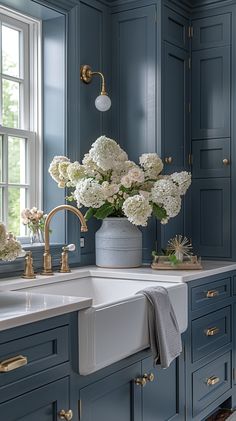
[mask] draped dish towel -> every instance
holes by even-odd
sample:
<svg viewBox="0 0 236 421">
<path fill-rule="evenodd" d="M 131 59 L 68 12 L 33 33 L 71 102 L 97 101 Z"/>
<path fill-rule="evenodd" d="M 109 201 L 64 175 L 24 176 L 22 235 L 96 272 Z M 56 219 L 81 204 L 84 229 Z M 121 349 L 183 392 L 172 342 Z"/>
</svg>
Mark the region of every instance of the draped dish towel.
<svg viewBox="0 0 236 421">
<path fill-rule="evenodd" d="M 148 304 L 148 322 L 149 328 L 150 344 L 154 360 L 154 364 L 160 364 L 162 368 L 168 368 L 172 361 L 180 355 L 182 351 L 181 335 L 175 313 L 169 298 L 168 291 L 162 287 L 158 286 L 156 287 L 149 287 L 138 292 L 138 294 L 142 294 L 147 298 Z"/>
</svg>

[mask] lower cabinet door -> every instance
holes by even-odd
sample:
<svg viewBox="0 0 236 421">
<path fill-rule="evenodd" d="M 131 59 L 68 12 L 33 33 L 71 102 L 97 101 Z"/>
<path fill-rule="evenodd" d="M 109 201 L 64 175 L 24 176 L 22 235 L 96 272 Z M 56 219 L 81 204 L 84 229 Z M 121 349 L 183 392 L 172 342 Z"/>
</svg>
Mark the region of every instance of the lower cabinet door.
<svg viewBox="0 0 236 421">
<path fill-rule="evenodd" d="M 80 390 L 80 421 L 141 421 L 141 398 L 142 388 L 135 385 L 135 379 L 141 376 L 141 363 L 136 363 L 88 386 Z"/>
<path fill-rule="evenodd" d="M 69 410 L 69 378 L 64 378 L 16 398 L 1 404 L 0 407 L 0 419 L 10 421 L 56 421 L 60 419 L 59 413 L 64 409 L 65 412 Z"/>
<path fill-rule="evenodd" d="M 148 380 L 146 385 L 142 388 L 143 396 L 143 421 L 159 421 L 176 420 L 183 421 L 185 417 L 184 416 L 184 369 L 182 357 L 172 362 L 172 363 L 168 369 L 161 369 L 160 367 L 154 368 L 152 358 L 144 359 L 142 363 L 142 373 Z"/>
</svg>

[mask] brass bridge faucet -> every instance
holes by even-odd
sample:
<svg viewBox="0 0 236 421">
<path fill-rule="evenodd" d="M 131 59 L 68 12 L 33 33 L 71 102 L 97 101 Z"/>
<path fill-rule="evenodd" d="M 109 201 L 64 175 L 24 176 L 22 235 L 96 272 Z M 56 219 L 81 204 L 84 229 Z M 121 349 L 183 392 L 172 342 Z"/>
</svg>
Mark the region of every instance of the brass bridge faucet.
<svg viewBox="0 0 236 421">
<path fill-rule="evenodd" d="M 60 205 L 53 209 L 48 215 L 45 221 L 45 227 L 44 231 L 45 241 L 45 248 L 43 258 L 43 270 L 42 275 L 53 275 L 52 266 L 52 260 L 50 252 L 49 232 L 49 228 L 50 222 L 52 218 L 58 211 L 62 210 L 66 210 L 70 211 L 76 215 L 79 219 L 81 223 L 81 232 L 87 232 L 88 230 L 86 222 L 84 217 L 82 213 L 76 208 L 70 205 Z"/>
</svg>

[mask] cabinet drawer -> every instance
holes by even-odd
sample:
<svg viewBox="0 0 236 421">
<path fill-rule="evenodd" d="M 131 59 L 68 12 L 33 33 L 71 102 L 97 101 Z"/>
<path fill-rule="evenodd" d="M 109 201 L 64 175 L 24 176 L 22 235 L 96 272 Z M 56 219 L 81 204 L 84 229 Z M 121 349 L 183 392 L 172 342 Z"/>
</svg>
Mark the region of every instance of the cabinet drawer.
<svg viewBox="0 0 236 421">
<path fill-rule="evenodd" d="M 206 308 L 210 305 L 218 302 L 231 296 L 231 288 L 230 286 L 231 282 L 231 278 L 229 277 L 203 285 L 197 287 L 193 287 L 191 291 L 191 307 L 192 311 L 200 309 Z"/>
<path fill-rule="evenodd" d="M 231 341 L 231 311 L 230 307 L 226 307 L 225 309 L 219 310 L 208 315 L 200 318 L 192 322 L 192 361 L 194 362 L 213 352 Z"/>
<path fill-rule="evenodd" d="M 69 350 L 68 346 L 69 340 L 69 326 L 63 326 L 54 329 L 21 338 L 1 344 L 0 345 L 0 362 L 2 366 L 0 366 L 0 387 L 22 379 L 62 363 L 69 360 Z M 16 361 L 6 361 L 14 358 Z M 5 368 L 10 370 L 8 371 L 1 371 Z M 20 358 L 21 356 L 25 359 Z"/>
<path fill-rule="evenodd" d="M 192 374 L 192 380 L 193 388 L 192 392 L 193 406 L 193 416 L 195 416 L 216 399 L 220 397 L 225 392 L 230 389 L 231 385 L 230 375 L 231 371 L 231 361 L 230 352 L 228 352 L 202 368 Z"/>
<path fill-rule="evenodd" d="M 193 21 L 193 32 L 192 49 L 196 50 L 215 47 L 230 45 L 231 41 L 231 18 L 230 14 L 222 14 L 224 15 L 219 15 L 205 18 L 201 19 L 197 19 Z"/>
</svg>

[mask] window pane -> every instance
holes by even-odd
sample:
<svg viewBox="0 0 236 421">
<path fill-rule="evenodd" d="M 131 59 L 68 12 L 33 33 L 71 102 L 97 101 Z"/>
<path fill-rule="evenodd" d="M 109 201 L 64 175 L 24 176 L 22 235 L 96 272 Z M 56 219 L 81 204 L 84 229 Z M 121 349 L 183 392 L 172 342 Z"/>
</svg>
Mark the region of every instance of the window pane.
<svg viewBox="0 0 236 421">
<path fill-rule="evenodd" d="M 3 139 L 1 135 L 0 138 L 0 182 L 3 181 Z"/>
<path fill-rule="evenodd" d="M 0 188 L 0 221 L 3 221 L 3 188 Z"/>
<path fill-rule="evenodd" d="M 19 61 L 20 31 L 16 30 L 3 25 L 2 28 L 2 72 L 10 76 L 19 77 Z"/>
<path fill-rule="evenodd" d="M 8 191 L 8 230 L 13 233 L 13 234 L 18 236 L 23 235 L 25 229 L 21 223 L 21 212 L 26 206 L 26 189 L 22 188 L 11 187 Z"/>
<path fill-rule="evenodd" d="M 10 81 L 6 79 L 2 79 L 2 116 L 3 126 L 14 128 L 19 128 L 19 83 Z"/>
<path fill-rule="evenodd" d="M 26 181 L 26 140 L 21 138 L 13 137 L 9 137 L 8 140 L 8 177 L 9 183 L 13 183 L 24 184 Z"/>
</svg>

